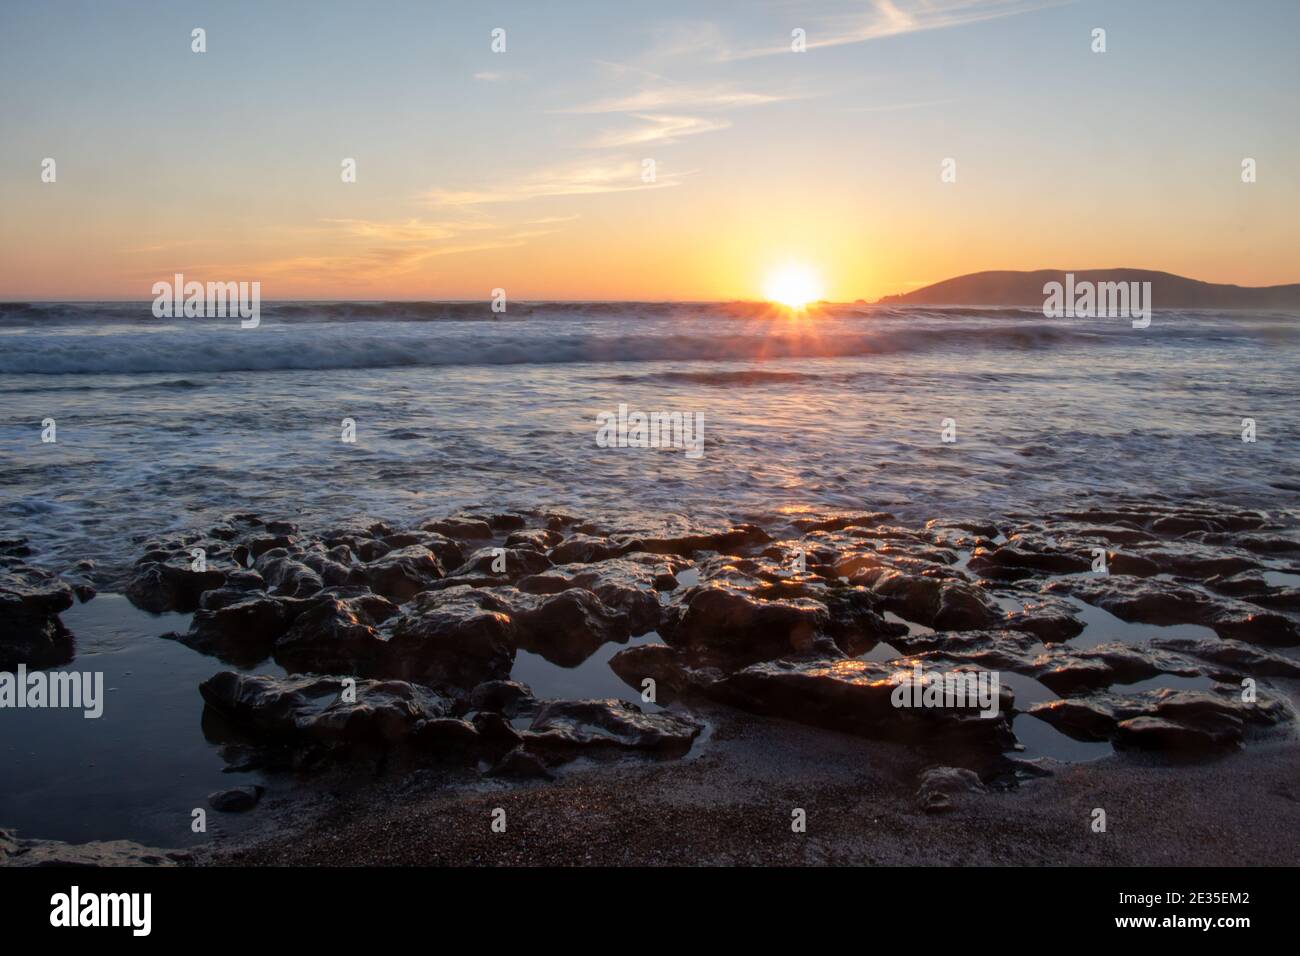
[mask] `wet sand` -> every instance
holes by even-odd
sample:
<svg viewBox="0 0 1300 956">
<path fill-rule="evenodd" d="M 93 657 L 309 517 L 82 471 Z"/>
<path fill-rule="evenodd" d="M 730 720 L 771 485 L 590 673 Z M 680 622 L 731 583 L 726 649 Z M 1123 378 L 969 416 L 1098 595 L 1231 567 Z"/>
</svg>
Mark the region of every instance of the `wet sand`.
<svg viewBox="0 0 1300 956">
<path fill-rule="evenodd" d="M 916 777 L 928 762 L 912 749 L 711 707 L 712 734 L 692 759 L 662 763 L 630 762 L 563 769 L 556 781 L 458 785 L 429 771 L 362 782 L 340 775 L 336 792 L 308 810 L 300 802 L 269 800 L 258 810 L 273 835 L 196 850 L 192 862 L 202 865 L 263 865 L 1142 865 L 1239 866 L 1300 865 L 1300 752 L 1284 737 L 1252 741 L 1247 749 L 1214 759 L 1191 761 L 1124 753 L 1086 764 L 1050 764 L 1054 775 L 1024 783 L 1015 791 L 962 794 L 954 811 L 928 814 L 916 803 Z M 792 809 L 807 810 L 807 833 L 791 832 Z M 1107 833 L 1091 831 L 1092 812 L 1098 806 L 1107 812 Z M 498 806 L 506 811 L 506 833 L 492 833 L 491 814 Z"/>
</svg>

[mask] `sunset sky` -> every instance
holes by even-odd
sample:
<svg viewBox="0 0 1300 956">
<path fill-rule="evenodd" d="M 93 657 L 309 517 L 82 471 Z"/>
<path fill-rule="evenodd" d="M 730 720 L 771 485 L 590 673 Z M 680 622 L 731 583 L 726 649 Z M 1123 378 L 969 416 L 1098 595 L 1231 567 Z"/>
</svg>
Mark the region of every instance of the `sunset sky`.
<svg viewBox="0 0 1300 956">
<path fill-rule="evenodd" d="M 149 299 L 151 283 L 180 271 L 197 280 L 262 281 L 263 298 L 484 299 L 498 286 L 515 299 L 722 299 L 761 297 L 765 276 L 792 262 L 814 269 L 832 300 L 873 299 L 966 272 L 990 269 L 1141 267 L 1248 286 L 1300 281 L 1300 127 L 1298 123 L 1300 3 L 1289 0 L 1115 0 L 878 0 L 874 3 L 648 3 L 12 2 L 0 8 L 0 299 Z M 1258 183 L 1241 183 L 1242 157 L 1258 160 Z M 208 52 L 190 52 L 192 28 L 206 28 Z M 957 160 L 957 183 L 939 181 L 943 158 Z M 790 52 L 792 29 L 807 30 L 808 52 Z M 1092 28 L 1106 29 L 1107 53 L 1090 51 Z M 506 53 L 490 52 L 492 28 L 506 29 Z M 357 159 L 357 183 L 340 180 L 344 157 Z M 57 183 L 41 182 L 43 158 L 57 160 Z M 657 182 L 642 183 L 642 160 L 655 159 Z"/>
</svg>

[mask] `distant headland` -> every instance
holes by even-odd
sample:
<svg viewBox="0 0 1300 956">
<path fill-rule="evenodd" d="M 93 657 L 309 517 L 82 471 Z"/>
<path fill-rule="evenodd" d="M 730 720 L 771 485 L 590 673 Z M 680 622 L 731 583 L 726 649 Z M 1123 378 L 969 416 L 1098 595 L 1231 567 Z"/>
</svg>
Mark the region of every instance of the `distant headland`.
<svg viewBox="0 0 1300 956">
<path fill-rule="evenodd" d="M 1071 271 L 1075 282 L 1112 283 L 1151 282 L 1153 307 L 1188 309 L 1263 309 L 1300 310 L 1300 283 L 1262 287 L 1248 287 L 1204 282 L 1160 271 L 1119 268 Z M 1045 297 L 1044 286 L 1051 282 L 1066 283 L 1067 270 L 1037 270 L 1033 271 L 984 271 L 951 278 L 907 293 L 885 296 L 877 304 L 919 305 L 1042 306 Z"/>
</svg>

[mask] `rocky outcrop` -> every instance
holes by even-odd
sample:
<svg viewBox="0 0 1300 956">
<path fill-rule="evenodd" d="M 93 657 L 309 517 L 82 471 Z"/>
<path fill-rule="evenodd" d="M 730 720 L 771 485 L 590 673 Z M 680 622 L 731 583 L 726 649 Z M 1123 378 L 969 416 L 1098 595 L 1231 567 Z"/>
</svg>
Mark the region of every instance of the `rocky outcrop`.
<svg viewBox="0 0 1300 956">
<path fill-rule="evenodd" d="M 277 678 L 224 671 L 203 682 L 199 688 L 206 705 L 253 738 L 296 748 L 317 747 L 336 752 L 403 745 L 415 746 L 437 741 L 439 728 L 425 726 L 452 718 L 452 701 L 422 686 L 396 681 L 357 680 L 354 688 L 338 677 Z M 473 736 L 472 726 L 465 731 L 465 736 Z"/>
<path fill-rule="evenodd" d="M 659 701 L 686 696 L 699 696 L 752 712 L 866 737 L 917 742 L 957 744 L 995 753 L 1014 743 L 1008 724 L 1015 696 L 1003 686 L 990 701 L 989 716 L 981 716 L 981 707 L 951 700 L 936 706 L 910 706 L 915 698 L 895 692 L 912 682 L 913 673 L 905 660 L 885 664 L 853 659 L 764 661 L 730 672 L 713 667 L 695 667 L 679 652 L 667 646 L 645 645 L 619 652 L 610 665 L 628 684 L 640 691 L 646 678 L 653 679 Z M 926 678 L 942 680 L 957 668 L 927 667 Z"/>
<path fill-rule="evenodd" d="M 1286 703 L 1261 697 L 1258 702 L 1248 703 L 1229 687 L 1214 691 L 1193 691 L 1162 689 L 1124 696 L 1101 692 L 1033 705 L 1027 713 L 1051 724 L 1064 733 L 1077 739 L 1093 741 L 1110 740 L 1120 747 L 1206 751 L 1222 750 L 1241 744 L 1248 724 L 1266 727 L 1295 719 Z"/>
<path fill-rule="evenodd" d="M 469 689 L 484 681 L 509 678 L 515 654 L 516 626 L 510 615 L 510 605 L 498 595 L 489 590 L 460 586 L 445 590 L 424 592 L 402 608 L 401 614 L 385 625 L 382 669 L 386 676 Z"/>
<path fill-rule="evenodd" d="M 764 599 L 745 589 L 717 582 L 692 587 L 666 612 L 660 631 L 670 645 L 690 651 L 702 658 L 741 662 L 812 653 L 831 643 L 826 635 L 830 622 L 829 612 L 825 605 L 806 598 L 782 599 Z"/>
<path fill-rule="evenodd" d="M 969 769 L 953 767 L 932 767 L 923 771 L 918 778 L 917 803 L 924 812 L 932 814 L 953 811 L 967 795 L 987 792 L 986 788 L 976 773 Z"/>
<path fill-rule="evenodd" d="M 187 851 L 154 848 L 124 840 L 102 841 L 74 844 L 53 840 L 21 839 L 13 830 L 0 830 L 0 865 L 19 867 L 166 867 L 180 864 L 191 858 Z"/>
<path fill-rule="evenodd" d="M 512 596 L 512 618 L 515 628 L 515 638 L 518 646 L 539 654 L 551 662 L 564 667 L 573 667 L 585 660 L 598 648 L 607 642 L 625 642 L 631 634 L 631 625 L 628 615 L 606 605 L 594 592 L 578 588 L 572 588 L 555 594 L 532 596 L 515 591 Z"/>
<path fill-rule="evenodd" d="M 56 666 L 72 660 L 74 648 L 72 636 L 60 621 L 59 614 L 72 606 L 75 597 L 72 587 L 50 572 L 14 561 L 9 567 L 0 566 L 0 670 L 12 670 L 19 663 L 35 668 Z"/>
<path fill-rule="evenodd" d="M 366 586 L 376 593 L 398 603 L 410 600 L 439 581 L 444 575 L 444 569 L 436 554 L 431 549 L 419 544 L 413 544 L 402 548 L 391 550 L 379 557 L 351 567 L 348 579 L 349 583 Z"/>
<path fill-rule="evenodd" d="M 126 596 L 137 606 L 152 613 L 162 613 L 170 611 L 188 612 L 196 609 L 203 592 L 221 587 L 225 578 L 224 571 L 214 569 L 194 570 L 194 560 L 185 552 L 183 555 L 162 557 L 158 560 L 141 560 L 125 590 Z"/>
<path fill-rule="evenodd" d="M 637 693 L 653 687 L 657 704 L 703 700 L 855 734 L 996 755 L 1014 744 L 1008 720 L 1013 701 L 1005 686 L 990 718 L 958 707 L 895 707 L 891 693 L 918 664 L 937 675 L 989 672 L 1028 676 L 1062 699 L 1035 705 L 1041 717 L 1125 746 L 1195 749 L 1234 743 L 1260 713 L 1225 710 L 1217 694 L 1176 706 L 1145 691 L 1125 696 L 1123 687 L 1161 677 L 1192 687 L 1298 675 L 1300 663 L 1266 648 L 1300 645 L 1300 589 L 1270 585 L 1265 572 L 1299 535 L 1288 519 L 1206 507 L 1135 503 L 1041 517 L 943 518 L 912 527 L 883 512 L 800 513 L 755 523 L 697 522 L 674 515 L 639 527 L 559 513 L 471 511 L 408 530 L 365 518 L 317 535 L 287 523 L 234 514 L 209 530 L 148 544 L 130 585 L 134 601 L 151 609 L 197 608 L 185 643 L 245 667 L 271 657 L 307 684 L 271 697 L 289 699 L 313 681 L 348 675 L 363 683 L 419 688 L 445 705 L 439 713 L 414 716 L 397 737 L 417 750 L 479 758 L 506 777 L 532 777 L 581 750 L 654 751 L 652 725 L 671 716 L 603 702 L 540 701 L 510 679 L 517 650 L 529 651 L 563 667 L 577 666 L 606 644 L 657 631 L 663 641 L 623 649 L 610 665 Z M 1215 630 L 1216 640 L 1160 638 L 1072 647 L 1084 628 L 1079 601 L 1101 607 L 1123 620 L 1153 626 L 1194 623 Z M 9 575 L 21 557 L 0 549 L 0 566 Z M 1279 721 L 1292 719 L 1288 708 L 1272 702 L 1264 710 Z M 369 720 L 334 709 L 328 723 Z M 663 733 L 668 750 L 682 742 L 681 727 Z M 1105 553 L 1108 574 L 1091 570 L 1097 553 Z M 310 707 L 288 706 L 310 728 Z"/>
<path fill-rule="evenodd" d="M 1274 646 L 1300 646 L 1300 627 L 1295 620 L 1281 613 L 1264 611 L 1234 599 L 1215 595 L 1198 587 L 1164 579 L 1140 578 L 1123 575 L 1100 575 L 1093 577 L 1062 578 L 1046 583 L 1049 592 L 1063 592 L 1100 607 L 1125 621 L 1159 625 L 1196 624 L 1214 629 L 1221 637 Z"/>
<path fill-rule="evenodd" d="M 700 722 L 687 716 L 665 713 L 644 714 L 638 706 L 614 699 L 548 701 L 539 708 L 530 727 L 523 735 L 525 748 L 532 752 L 564 756 L 589 755 L 630 750 L 669 756 L 684 754 L 703 728 Z"/>
</svg>

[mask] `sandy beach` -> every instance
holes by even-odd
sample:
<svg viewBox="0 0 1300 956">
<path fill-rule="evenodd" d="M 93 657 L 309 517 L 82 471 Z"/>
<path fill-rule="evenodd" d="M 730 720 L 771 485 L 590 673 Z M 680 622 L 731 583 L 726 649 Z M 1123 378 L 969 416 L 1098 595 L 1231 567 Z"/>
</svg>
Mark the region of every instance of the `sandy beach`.
<svg viewBox="0 0 1300 956">
<path fill-rule="evenodd" d="M 485 787 L 417 776 L 362 784 L 340 780 L 330 794 L 305 808 L 293 800 L 267 806 L 271 835 L 194 852 L 195 865 L 533 865 L 556 866 L 733 865 L 1256 866 L 1300 864 L 1300 755 L 1293 744 L 1279 743 L 1201 763 L 1125 755 L 1082 765 L 1056 765 L 1052 776 L 1006 791 L 967 795 L 951 813 L 928 814 L 916 803 L 916 776 L 926 764 L 907 748 L 801 728 L 797 725 L 715 711 L 708 716 L 718 723 L 705 754 L 684 762 L 570 769 L 559 781 Z M 807 809 L 807 833 L 791 833 L 791 809 Z M 500 806 L 507 813 L 507 833 L 491 833 L 491 812 Z M 1107 809 L 1107 833 L 1091 832 L 1092 810 Z"/>
</svg>

